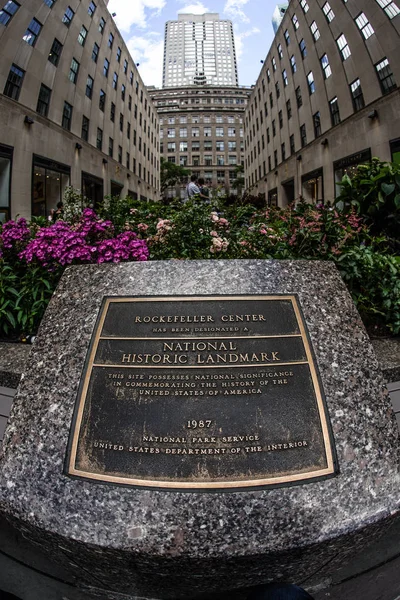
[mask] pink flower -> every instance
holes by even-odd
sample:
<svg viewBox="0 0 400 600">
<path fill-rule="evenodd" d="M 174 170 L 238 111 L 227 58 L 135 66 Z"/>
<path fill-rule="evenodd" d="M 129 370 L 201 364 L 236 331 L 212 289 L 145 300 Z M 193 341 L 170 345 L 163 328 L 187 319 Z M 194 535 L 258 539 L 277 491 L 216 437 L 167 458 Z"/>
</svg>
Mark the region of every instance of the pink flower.
<svg viewBox="0 0 400 600">
<path fill-rule="evenodd" d="M 143 223 L 139 223 L 137 226 L 138 230 L 144 232 L 146 232 L 149 226 L 148 225 Z"/>
</svg>

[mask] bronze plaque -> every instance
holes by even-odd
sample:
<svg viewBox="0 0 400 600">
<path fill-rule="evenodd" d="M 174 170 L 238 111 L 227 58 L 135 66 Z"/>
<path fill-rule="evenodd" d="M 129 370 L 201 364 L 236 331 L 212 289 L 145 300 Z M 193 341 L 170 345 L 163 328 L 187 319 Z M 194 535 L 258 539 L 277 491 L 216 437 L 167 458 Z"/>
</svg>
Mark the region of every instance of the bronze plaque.
<svg viewBox="0 0 400 600">
<path fill-rule="evenodd" d="M 104 299 L 92 340 L 79 390 L 66 463 L 66 474 L 107 482 L 155 488 L 195 491 L 220 490 L 236 490 L 300 482 L 333 475 L 336 470 L 332 437 L 318 371 L 296 295 L 269 296 L 139 297 L 109 297 Z"/>
</svg>

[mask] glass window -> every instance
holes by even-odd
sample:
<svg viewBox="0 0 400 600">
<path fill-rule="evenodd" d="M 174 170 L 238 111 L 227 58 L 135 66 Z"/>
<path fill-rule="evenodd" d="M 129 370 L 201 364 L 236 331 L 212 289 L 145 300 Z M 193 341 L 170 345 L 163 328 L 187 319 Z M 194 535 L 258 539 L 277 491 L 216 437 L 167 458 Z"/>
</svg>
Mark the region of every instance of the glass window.
<svg viewBox="0 0 400 600">
<path fill-rule="evenodd" d="M 336 41 L 339 49 L 340 51 L 341 57 L 343 61 L 350 57 L 351 53 L 350 49 L 347 42 L 346 37 L 342 34 Z"/>
<path fill-rule="evenodd" d="M 23 40 L 29 44 L 29 45 L 34 46 L 41 30 L 42 26 L 42 24 L 34 18 L 33 18 L 30 23 L 23 37 Z"/>
<path fill-rule="evenodd" d="M 118 63 L 120 62 L 121 58 L 121 56 L 122 52 L 120 47 L 118 45 L 117 49 L 116 58 Z"/>
<path fill-rule="evenodd" d="M 7 25 L 15 13 L 16 13 L 20 6 L 18 3 L 13 0 L 9 0 L 5 5 L 1 11 L 0 9 L 0 24 Z"/>
<path fill-rule="evenodd" d="M 282 72 L 282 76 L 284 85 L 286 87 L 288 84 L 287 70 L 286 72 L 285 68 Z"/>
<path fill-rule="evenodd" d="M 114 72 L 112 85 L 113 89 L 117 89 L 118 81 L 118 76 L 116 72 Z"/>
<path fill-rule="evenodd" d="M 104 62 L 103 71 L 103 75 L 106 77 L 108 77 L 109 68 L 109 64 L 110 64 L 107 58 L 105 58 Z"/>
<path fill-rule="evenodd" d="M 235 137 L 236 135 L 236 129 L 232 127 L 228 127 L 228 137 Z"/>
<path fill-rule="evenodd" d="M 382 93 L 385 94 L 390 92 L 397 87 L 396 85 L 392 71 L 387 58 L 385 58 L 375 65 L 375 67 L 377 72 L 381 87 Z"/>
<path fill-rule="evenodd" d="M 299 28 L 299 24 L 297 16 L 294 14 L 292 18 L 292 22 L 295 30 L 297 30 Z"/>
<path fill-rule="evenodd" d="M 36 111 L 43 116 L 46 117 L 48 116 L 48 113 L 51 95 L 51 89 L 43 84 L 41 84 L 40 92 L 39 93 Z"/>
<path fill-rule="evenodd" d="M 323 202 L 323 183 L 322 172 L 318 172 L 312 176 L 305 176 L 302 181 L 302 193 L 304 200 L 308 203 L 314 203 Z"/>
<path fill-rule="evenodd" d="M 82 118 L 82 122 L 81 137 L 84 141 L 88 142 L 89 130 L 89 119 L 85 116 L 83 114 Z"/>
<path fill-rule="evenodd" d="M 278 53 L 278 55 L 281 60 L 283 58 L 283 54 L 282 45 L 280 44 L 279 43 L 277 47 Z"/>
<path fill-rule="evenodd" d="M 94 14 L 96 9 L 96 4 L 92 1 L 91 1 L 88 8 L 88 13 L 92 18 Z"/>
<path fill-rule="evenodd" d="M 313 75 L 312 71 L 310 71 L 307 76 L 307 78 L 309 90 L 310 95 L 314 93 L 315 91 L 315 84 Z"/>
<path fill-rule="evenodd" d="M 115 103 L 111 102 L 110 111 L 110 120 L 113 122 L 115 122 Z"/>
<path fill-rule="evenodd" d="M 320 60 L 322 69 L 324 74 L 324 78 L 326 79 L 329 78 L 332 73 L 328 58 L 326 54 L 324 54 L 321 58 Z"/>
<path fill-rule="evenodd" d="M 124 117 L 122 113 L 120 113 L 120 116 L 119 123 L 121 133 L 123 131 Z"/>
<path fill-rule="evenodd" d="M 113 46 L 114 37 L 112 33 L 110 33 L 109 36 L 108 42 L 108 46 L 111 50 Z"/>
<path fill-rule="evenodd" d="M 302 97 L 301 90 L 300 86 L 298 86 L 295 91 L 296 97 L 297 106 L 299 109 L 302 105 Z"/>
<path fill-rule="evenodd" d="M 363 36 L 366 40 L 374 34 L 374 30 L 368 20 L 365 14 L 366 13 L 361 12 L 355 20 L 356 23 L 358 27 L 363 35 Z"/>
<path fill-rule="evenodd" d="M 216 127 L 215 132 L 216 136 L 219 137 L 224 137 L 224 128 L 222 127 Z"/>
<path fill-rule="evenodd" d="M 122 84 L 121 87 L 121 97 L 122 101 L 125 101 L 125 98 L 126 88 L 124 84 Z"/>
<path fill-rule="evenodd" d="M 315 137 L 319 137 L 321 134 L 322 133 L 321 126 L 320 112 L 318 111 L 313 115 L 314 133 Z"/>
<path fill-rule="evenodd" d="M 291 155 L 295 153 L 295 144 L 294 135 L 293 133 L 290 137 L 289 141 L 290 143 L 290 153 Z"/>
<path fill-rule="evenodd" d="M 71 8 L 72 7 L 68 6 L 64 15 L 62 19 L 62 22 L 68 27 L 69 27 L 71 23 L 75 13 L 74 12 Z"/>
<path fill-rule="evenodd" d="M 302 126 L 301 124 L 300 131 L 301 143 L 302 147 L 305 147 L 307 143 L 306 128 L 305 124 L 303 124 Z"/>
<path fill-rule="evenodd" d="M 97 128 L 96 144 L 96 148 L 100 150 L 102 150 L 103 142 L 103 131 L 101 128 Z"/>
<path fill-rule="evenodd" d="M 92 54 L 92 60 L 96 63 L 97 63 L 99 51 L 99 47 L 97 43 L 94 43 Z"/>
<path fill-rule="evenodd" d="M 106 93 L 101 88 L 99 98 L 99 109 L 104 112 L 105 108 Z"/>
<path fill-rule="evenodd" d="M 72 83 L 76 84 L 78 74 L 79 70 L 79 66 L 80 66 L 78 62 L 75 58 L 72 58 L 69 74 L 69 79 Z"/>
<path fill-rule="evenodd" d="M 88 31 L 84 25 L 82 25 L 78 38 L 78 43 L 82 46 L 86 45 L 85 44 L 86 38 Z"/>
<path fill-rule="evenodd" d="M 66 188 L 70 183 L 69 173 L 59 171 L 54 168 L 47 168 L 33 164 L 33 182 L 32 191 L 33 195 L 32 202 L 32 214 L 35 216 L 47 216 L 51 214 L 51 211 L 56 209 L 57 205 L 62 199 Z"/>
<path fill-rule="evenodd" d="M 25 72 L 21 68 L 14 64 L 11 67 L 4 90 L 4 94 L 9 97 L 15 100 L 18 100 L 20 93 Z"/>
<path fill-rule="evenodd" d="M 313 21 L 310 26 L 310 29 L 315 42 L 316 41 L 320 38 L 320 33 L 317 25 L 315 21 Z"/>
<path fill-rule="evenodd" d="M 167 147 L 167 151 L 170 152 L 175 152 L 176 150 L 176 146 L 175 142 L 168 142 Z"/>
<path fill-rule="evenodd" d="M 306 45 L 304 41 L 304 39 L 302 39 L 299 43 L 300 52 L 303 59 L 307 56 Z"/>
<path fill-rule="evenodd" d="M 329 23 L 333 20 L 335 16 L 333 11 L 331 8 L 331 7 L 327 1 L 323 6 L 322 9 L 325 15 L 328 22 Z"/>
<path fill-rule="evenodd" d="M 302 8 L 304 13 L 307 13 L 309 9 L 309 6 L 306 0 L 300 0 L 300 4 Z"/>
<path fill-rule="evenodd" d="M 57 66 L 60 58 L 63 46 L 59 41 L 55 38 L 52 45 L 48 58 L 49 61 L 56 66 Z"/>
<path fill-rule="evenodd" d="M 125 58 L 123 67 L 124 73 L 125 74 L 127 74 L 128 66 L 128 62 Z"/>
<path fill-rule="evenodd" d="M 184 141 L 181 141 L 179 145 L 179 151 L 182 152 L 187 152 L 188 148 L 188 143 Z"/>
<path fill-rule="evenodd" d="M 385 12 L 387 16 L 391 19 L 392 19 L 399 14 L 400 14 L 400 10 L 396 4 L 391 0 L 376 0 L 379 5 Z M 0 18 L 0 23 L 1 21 L 1 16 Z"/>
<path fill-rule="evenodd" d="M 277 67 L 275 57 L 272 57 L 272 65 L 273 71 L 276 71 Z"/>
<path fill-rule="evenodd" d="M 99 31 L 102 35 L 104 30 L 104 29 L 106 21 L 105 23 L 105 21 L 103 17 L 101 17 L 99 23 Z"/>
<path fill-rule="evenodd" d="M 187 136 L 187 129 L 186 127 L 184 128 L 180 128 L 179 133 L 180 138 L 186 138 Z"/>
<path fill-rule="evenodd" d="M 350 89 L 352 97 L 354 110 L 357 111 L 363 108 L 365 105 L 363 94 L 360 82 L 360 79 L 357 79 L 350 84 Z"/>
<path fill-rule="evenodd" d="M 170 138 L 175 138 L 175 128 L 171 128 L 167 129 L 167 137 Z"/>
<path fill-rule="evenodd" d="M 65 101 L 64 104 L 62 119 L 62 127 L 65 129 L 70 130 L 71 128 L 72 114 L 73 108 L 69 103 Z"/>
<path fill-rule="evenodd" d="M 108 154 L 110 157 L 113 157 L 113 138 L 109 137 L 109 141 Z"/>
<path fill-rule="evenodd" d="M 337 96 L 332 99 L 329 102 L 332 124 L 334 126 L 340 123 L 340 116 L 338 102 Z"/>
<path fill-rule="evenodd" d="M 290 61 L 292 73 L 295 73 L 297 69 L 295 57 L 293 54 L 290 59 Z"/>
<path fill-rule="evenodd" d="M 289 98 L 286 103 L 287 112 L 287 116 L 288 120 L 292 117 L 291 100 Z"/>
<path fill-rule="evenodd" d="M 198 127 L 192 127 L 192 137 L 199 137 L 200 133 L 200 131 Z"/>
<path fill-rule="evenodd" d="M 92 98 L 93 90 L 94 80 L 89 74 L 87 78 L 86 91 L 86 96 L 91 99 Z"/>
<path fill-rule="evenodd" d="M 284 35 L 287 47 L 290 43 L 290 36 L 288 30 L 286 29 L 284 33 Z"/>
</svg>

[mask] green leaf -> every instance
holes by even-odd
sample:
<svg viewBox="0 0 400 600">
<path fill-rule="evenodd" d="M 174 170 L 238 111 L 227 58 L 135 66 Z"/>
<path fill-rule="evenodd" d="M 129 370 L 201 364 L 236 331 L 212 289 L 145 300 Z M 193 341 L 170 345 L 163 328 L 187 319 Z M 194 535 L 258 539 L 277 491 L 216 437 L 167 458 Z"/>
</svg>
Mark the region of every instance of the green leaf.
<svg viewBox="0 0 400 600">
<path fill-rule="evenodd" d="M 383 192 L 386 196 L 390 195 L 395 189 L 395 184 L 391 184 L 383 183 L 381 184 L 381 188 Z"/>
<path fill-rule="evenodd" d="M 400 209 L 400 194 L 396 194 L 396 195 L 394 199 L 394 203 L 396 208 L 399 209 Z"/>
</svg>

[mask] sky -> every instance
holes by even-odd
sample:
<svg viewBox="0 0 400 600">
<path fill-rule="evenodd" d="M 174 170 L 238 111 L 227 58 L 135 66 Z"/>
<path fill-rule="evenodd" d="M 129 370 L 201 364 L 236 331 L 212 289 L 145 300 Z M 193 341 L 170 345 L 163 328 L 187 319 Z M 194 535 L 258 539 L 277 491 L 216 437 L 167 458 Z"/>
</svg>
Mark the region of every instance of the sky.
<svg viewBox="0 0 400 600">
<path fill-rule="evenodd" d="M 165 21 L 178 19 L 178 12 L 201 14 L 208 12 L 218 12 L 221 19 L 230 19 L 233 23 L 236 53 L 238 65 L 239 85 L 250 86 L 255 83 L 261 69 L 261 61 L 266 57 L 274 36 L 271 21 L 272 15 L 278 0 L 109 0 L 108 8 L 111 13 L 116 13 L 114 19 L 135 62 L 140 64 L 138 68 L 145 85 L 162 86 L 162 69 Z"/>
</svg>

